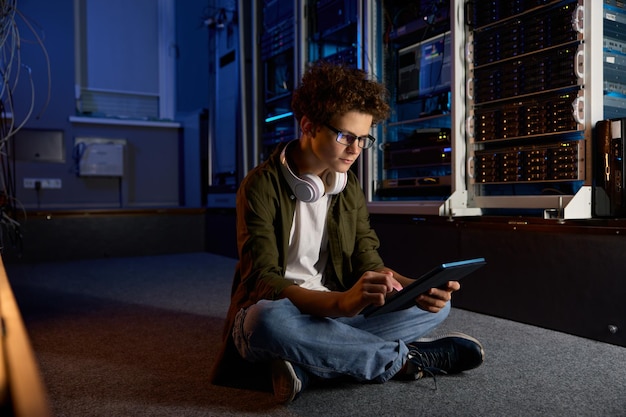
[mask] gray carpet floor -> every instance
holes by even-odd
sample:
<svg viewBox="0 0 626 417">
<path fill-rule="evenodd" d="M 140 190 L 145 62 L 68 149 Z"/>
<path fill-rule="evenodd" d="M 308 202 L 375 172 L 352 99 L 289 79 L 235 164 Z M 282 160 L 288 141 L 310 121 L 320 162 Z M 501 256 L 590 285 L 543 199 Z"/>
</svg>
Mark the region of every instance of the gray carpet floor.
<svg viewBox="0 0 626 417">
<path fill-rule="evenodd" d="M 432 379 L 409 382 L 392 381 L 382 385 L 335 382 L 308 390 L 291 405 L 276 405 L 271 394 L 213 386 L 207 380 L 217 350 L 226 309 L 235 260 L 206 253 L 192 253 L 161 256 L 86 260 L 59 263 L 11 264 L 5 266 L 34 348 L 55 415 L 60 417 L 119 416 L 348 416 L 626 416 L 626 348 L 616 346 L 455 308 L 439 332 L 461 331 L 479 338 L 485 346 L 487 361 L 479 368 L 461 375 L 438 377 L 436 387 Z"/>
</svg>

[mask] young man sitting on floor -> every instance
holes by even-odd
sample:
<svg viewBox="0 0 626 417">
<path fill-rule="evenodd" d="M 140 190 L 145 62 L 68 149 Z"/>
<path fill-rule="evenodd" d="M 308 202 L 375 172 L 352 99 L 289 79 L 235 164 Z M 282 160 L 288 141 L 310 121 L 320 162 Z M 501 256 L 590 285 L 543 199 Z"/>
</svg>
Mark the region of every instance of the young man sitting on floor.
<svg viewBox="0 0 626 417">
<path fill-rule="evenodd" d="M 459 333 L 428 341 L 418 340 L 436 328 L 449 314 L 451 294 L 460 288 L 459 282 L 451 281 L 443 288 L 433 288 L 415 299 L 415 307 L 368 318 L 359 313 L 369 305 L 384 305 L 387 294 L 410 284 L 412 280 L 385 266 L 378 252 L 379 240 L 370 226 L 365 198 L 356 176 L 350 169 L 363 151 L 376 142 L 369 134 L 371 127 L 388 117 L 387 91 L 383 85 L 368 78 L 363 71 L 339 65 L 320 63 L 310 67 L 293 95 L 292 108 L 302 133 L 300 138 L 281 145 L 269 159 L 252 170 L 242 182 L 237 195 L 237 235 L 239 259 L 234 278 L 232 297 L 224 333 L 224 347 L 214 370 L 213 383 L 241 386 L 255 376 L 267 375 L 277 400 L 284 403 L 292 401 L 310 381 L 349 376 L 353 380 L 383 383 L 393 378 L 418 379 L 427 375 L 458 373 L 479 366 L 484 360 L 483 348 L 475 338 Z"/>
</svg>

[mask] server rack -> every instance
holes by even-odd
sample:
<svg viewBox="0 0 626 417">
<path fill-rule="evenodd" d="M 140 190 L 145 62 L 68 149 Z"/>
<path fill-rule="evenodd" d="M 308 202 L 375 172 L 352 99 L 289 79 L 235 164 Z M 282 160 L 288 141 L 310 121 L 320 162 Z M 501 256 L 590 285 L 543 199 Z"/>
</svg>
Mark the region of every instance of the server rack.
<svg viewBox="0 0 626 417">
<path fill-rule="evenodd" d="M 467 3 L 465 20 L 466 48 L 466 122 L 464 126 L 467 145 L 467 201 L 461 205 L 451 199 L 449 203 L 450 211 L 461 216 L 467 208 L 477 208 L 482 213 L 542 213 L 545 218 L 589 218 L 593 216 L 593 148 L 595 123 L 605 118 L 624 114 L 623 82 L 614 68 L 622 64 L 621 51 L 614 50 L 626 32 L 619 20 L 623 14 L 608 2 L 529 0 L 502 0 L 484 2 L 474 1 Z"/>
<path fill-rule="evenodd" d="M 267 158 L 278 144 L 299 137 L 299 131 L 290 106 L 293 89 L 299 81 L 307 64 L 323 59 L 334 62 L 342 62 L 362 69 L 367 48 L 364 44 L 366 38 L 363 28 L 364 19 L 372 5 L 364 0 L 256 0 L 247 5 L 242 5 L 254 18 L 252 32 L 255 39 L 250 54 L 253 64 L 251 73 L 253 93 L 250 99 L 253 104 L 253 126 L 248 143 L 252 143 L 250 168 Z"/>
<path fill-rule="evenodd" d="M 260 88 L 255 102 L 259 104 L 261 117 L 258 121 L 257 132 L 261 132 L 256 140 L 259 144 L 256 163 L 268 158 L 276 145 L 285 140 L 293 139 L 296 134 L 296 128 L 290 108 L 291 95 L 300 73 L 297 59 L 301 39 L 297 27 L 298 17 L 296 13 L 300 6 L 300 1 L 261 0 L 258 15 L 259 21 L 257 37 L 259 46 L 256 58 L 259 63 L 256 69 L 257 80 L 255 84 Z"/>
<path fill-rule="evenodd" d="M 461 34 L 454 23 L 455 2 L 447 0 L 425 0 L 418 2 L 387 0 L 380 3 L 377 10 L 384 19 L 370 26 L 379 29 L 371 35 L 379 40 L 380 48 L 379 58 L 384 79 L 390 92 L 391 118 L 380 128 L 380 146 L 369 154 L 370 169 L 366 172 L 364 187 L 369 199 L 370 212 L 375 213 L 443 214 L 446 203 L 455 190 L 462 189 L 461 172 L 457 169 L 459 157 L 464 157 L 464 146 L 455 127 L 455 121 L 464 110 L 458 98 L 462 93 L 459 55 Z"/>
</svg>

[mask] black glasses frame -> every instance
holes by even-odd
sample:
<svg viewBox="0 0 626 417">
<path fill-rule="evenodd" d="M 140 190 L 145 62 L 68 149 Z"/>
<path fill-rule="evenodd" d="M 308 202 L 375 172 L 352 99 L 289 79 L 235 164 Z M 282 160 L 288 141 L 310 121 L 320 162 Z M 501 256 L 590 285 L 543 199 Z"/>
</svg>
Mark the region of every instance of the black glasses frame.
<svg viewBox="0 0 626 417">
<path fill-rule="evenodd" d="M 336 134 L 337 134 L 336 141 L 341 144 L 347 146 L 351 146 L 356 140 L 358 146 L 363 149 L 367 149 L 372 147 L 377 139 L 371 135 L 361 136 L 357 136 L 347 132 L 344 132 L 326 123 L 325 126 Z"/>
</svg>

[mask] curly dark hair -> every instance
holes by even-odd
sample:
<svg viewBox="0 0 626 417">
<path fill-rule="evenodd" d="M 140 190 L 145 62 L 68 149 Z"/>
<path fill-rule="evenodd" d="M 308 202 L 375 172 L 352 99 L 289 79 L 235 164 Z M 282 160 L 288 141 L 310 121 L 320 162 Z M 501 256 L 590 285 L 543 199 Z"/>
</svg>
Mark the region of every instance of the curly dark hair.
<svg viewBox="0 0 626 417">
<path fill-rule="evenodd" d="M 293 93 L 291 107 L 298 122 L 305 114 L 314 124 L 321 125 L 330 122 L 334 116 L 342 115 L 350 111 L 356 111 L 372 115 L 374 124 L 383 121 L 388 117 L 390 110 L 388 102 L 389 93 L 384 85 L 374 80 L 369 79 L 365 71 L 342 65 L 320 61 L 308 67 L 298 87 Z"/>
</svg>

